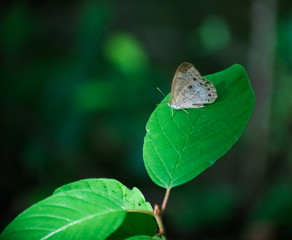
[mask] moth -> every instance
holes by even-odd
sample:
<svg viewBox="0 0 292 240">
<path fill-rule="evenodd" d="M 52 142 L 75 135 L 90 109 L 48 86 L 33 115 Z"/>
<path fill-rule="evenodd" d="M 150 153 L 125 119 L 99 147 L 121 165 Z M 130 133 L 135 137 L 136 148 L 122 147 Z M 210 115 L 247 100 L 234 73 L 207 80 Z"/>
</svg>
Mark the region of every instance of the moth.
<svg viewBox="0 0 292 240">
<path fill-rule="evenodd" d="M 177 69 L 175 73 L 172 81 L 171 92 L 171 100 L 168 104 L 172 109 L 183 110 L 189 108 L 200 108 L 204 107 L 204 104 L 210 104 L 214 102 L 217 97 L 217 93 L 216 89 L 213 84 L 209 81 L 202 77 L 198 70 L 191 63 L 183 62 Z"/>
</svg>

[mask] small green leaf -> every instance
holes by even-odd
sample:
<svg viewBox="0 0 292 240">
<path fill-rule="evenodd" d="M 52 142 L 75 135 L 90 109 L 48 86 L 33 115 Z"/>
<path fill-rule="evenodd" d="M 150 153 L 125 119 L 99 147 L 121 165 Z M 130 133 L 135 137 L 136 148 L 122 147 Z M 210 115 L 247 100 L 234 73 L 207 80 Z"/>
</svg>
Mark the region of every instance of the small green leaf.
<svg viewBox="0 0 292 240">
<path fill-rule="evenodd" d="M 151 212 L 152 208 L 150 204 L 146 202 L 142 194 L 137 188 L 129 189 L 117 181 L 112 179 L 86 179 L 63 186 L 56 190 L 53 195 L 42 201 L 33 205 L 18 216 L 6 227 L 0 236 L 0 240 L 51 239 L 104 239 L 108 237 L 122 225 L 128 213 L 129 212 L 142 211 Z M 149 231 L 149 227 L 145 227 L 146 231 L 141 230 L 125 236 L 128 237 L 140 234 L 156 234 L 156 227 L 153 223 L 151 231 Z M 154 217 L 151 220 L 155 222 Z"/>
<path fill-rule="evenodd" d="M 133 236 L 141 234 L 146 235 L 152 236 L 152 235 L 156 234 L 157 226 L 155 219 L 151 215 L 135 212 L 128 212 L 126 217 L 123 223 L 111 236 L 106 239 L 109 240 L 117 240 L 124 239 L 130 236 Z"/>
<path fill-rule="evenodd" d="M 161 238 L 156 236 L 152 237 L 148 236 L 144 236 L 140 235 L 142 236 L 135 236 L 125 239 L 126 240 L 162 240 L 166 238 L 162 237 Z"/>
<path fill-rule="evenodd" d="M 244 130 L 251 115 L 254 105 L 255 97 L 245 70 L 241 65 L 235 64 L 229 68 L 217 73 L 206 76 L 207 79 L 214 83 L 217 90 L 218 97 L 215 102 L 200 109 L 187 109 L 187 113 L 181 110 L 174 110 L 174 115 L 172 118 L 172 109 L 167 105 L 170 100 L 170 95 L 166 96 L 154 111 L 150 117 L 146 126 L 146 135 L 144 140 L 143 155 L 146 168 L 149 175 L 153 182 L 162 187 L 167 188 L 171 188 L 185 183 L 191 180 L 213 164 L 230 149 L 233 144 L 238 140 Z"/>
</svg>

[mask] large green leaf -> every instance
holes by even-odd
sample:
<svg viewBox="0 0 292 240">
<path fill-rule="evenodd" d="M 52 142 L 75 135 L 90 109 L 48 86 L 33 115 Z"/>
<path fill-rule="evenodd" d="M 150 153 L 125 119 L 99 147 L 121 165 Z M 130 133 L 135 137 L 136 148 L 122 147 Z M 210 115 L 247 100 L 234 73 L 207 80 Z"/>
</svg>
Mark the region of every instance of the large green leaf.
<svg viewBox="0 0 292 240">
<path fill-rule="evenodd" d="M 239 138 L 244 130 L 251 115 L 255 100 L 255 97 L 245 70 L 241 65 L 235 64 L 227 69 L 217 73 L 206 76 L 207 79 L 214 83 L 217 90 L 218 97 L 214 103 L 199 109 L 186 109 L 187 113 L 182 110 L 174 110 L 174 115 L 172 118 L 172 111 L 168 104 L 170 101 L 170 95 L 166 96 L 163 101 L 159 104 L 150 117 L 146 126 L 146 135 L 144 141 L 143 155 L 146 168 L 151 179 L 158 185 L 165 188 L 171 188 L 190 181 L 211 165 L 228 151 L 231 147 Z"/>
<path fill-rule="evenodd" d="M 42 201 L 33 205 L 18 216 L 6 227 L 0 236 L 1 240 L 10 240 L 59 239 L 104 239 L 120 228 L 127 216 L 140 211 L 141 216 L 148 215 L 147 223 L 152 222 L 147 227 L 143 221 L 136 223 L 144 226 L 144 228 L 140 227 L 134 229 L 134 231 L 123 234 L 127 237 L 140 234 L 153 235 L 157 232 L 154 217 L 149 220 L 149 214 L 143 213 L 143 211 L 152 211 L 152 207 L 144 198 L 140 191 L 137 188 L 129 189 L 117 181 L 112 179 L 86 179 L 66 185 L 56 190 L 53 195 Z"/>
</svg>

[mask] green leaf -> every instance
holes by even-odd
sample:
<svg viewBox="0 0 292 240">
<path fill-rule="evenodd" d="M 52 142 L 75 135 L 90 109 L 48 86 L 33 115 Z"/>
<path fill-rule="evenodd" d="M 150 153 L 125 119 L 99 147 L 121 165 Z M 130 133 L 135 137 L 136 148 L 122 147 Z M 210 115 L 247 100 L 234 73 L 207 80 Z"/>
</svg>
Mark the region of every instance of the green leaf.
<svg viewBox="0 0 292 240">
<path fill-rule="evenodd" d="M 152 212 L 152 208 L 150 204 L 146 202 L 142 194 L 137 188 L 129 189 L 117 181 L 112 179 L 86 179 L 63 186 L 56 190 L 53 195 L 35 204 L 16 217 L 4 230 L 0 236 L 0 240 L 9 239 L 13 240 L 38 239 L 104 239 L 108 237 L 122 225 L 128 213 L 137 212 L 141 212 L 147 215 Z M 127 235 L 127 237 L 140 234 L 156 234 L 156 224 L 152 224 L 152 230 L 147 226 L 143 229 L 139 229 L 139 231 Z M 151 216 L 153 222 L 155 218 Z"/>
<path fill-rule="evenodd" d="M 152 235 L 156 234 L 157 226 L 156 222 L 153 216 L 141 213 L 133 212 L 128 212 L 126 217 L 123 223 L 118 230 L 113 233 L 109 238 L 106 239 L 111 240 L 117 240 L 124 239 L 130 236 L 134 236 L 140 234 L 152 236 Z"/>
<path fill-rule="evenodd" d="M 139 236 L 135 236 L 125 239 L 126 240 L 159 240 L 166 239 L 162 236 L 161 238 L 156 236 L 153 237 L 141 235 Z"/>
<path fill-rule="evenodd" d="M 191 180 L 213 164 L 230 149 L 233 144 L 237 141 L 243 132 L 251 115 L 254 105 L 255 97 L 245 70 L 241 65 L 236 64 L 226 69 L 217 73 L 206 76 L 207 79 L 214 83 L 217 90 L 218 97 L 214 103 L 199 109 L 186 109 L 187 113 L 181 110 L 174 110 L 174 115 L 172 118 L 172 109 L 167 105 L 170 100 L 170 94 L 159 104 L 150 117 L 146 126 L 146 135 L 144 141 L 143 154 L 145 166 L 149 175 L 153 182 L 162 187 L 167 188 L 171 188 L 185 183 Z"/>
</svg>

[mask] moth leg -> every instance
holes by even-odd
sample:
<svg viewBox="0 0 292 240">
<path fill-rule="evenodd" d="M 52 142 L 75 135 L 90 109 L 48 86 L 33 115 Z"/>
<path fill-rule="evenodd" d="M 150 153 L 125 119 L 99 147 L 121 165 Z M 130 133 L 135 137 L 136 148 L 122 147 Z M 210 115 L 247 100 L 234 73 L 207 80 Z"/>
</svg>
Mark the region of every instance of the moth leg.
<svg viewBox="0 0 292 240">
<path fill-rule="evenodd" d="M 188 114 L 190 113 L 183 108 L 180 109 L 182 110 Z"/>
</svg>

